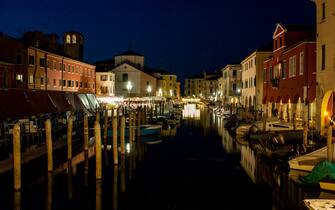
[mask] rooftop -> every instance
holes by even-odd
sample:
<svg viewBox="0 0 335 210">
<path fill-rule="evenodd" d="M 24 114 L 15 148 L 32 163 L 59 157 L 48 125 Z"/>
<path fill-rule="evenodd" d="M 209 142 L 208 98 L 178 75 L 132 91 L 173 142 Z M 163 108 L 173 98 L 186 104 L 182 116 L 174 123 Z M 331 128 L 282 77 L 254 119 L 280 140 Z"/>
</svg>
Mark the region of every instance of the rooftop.
<svg viewBox="0 0 335 210">
<path fill-rule="evenodd" d="M 136 56 L 142 56 L 142 57 L 144 56 L 134 51 L 130 50 L 123 52 L 115 56 L 127 56 L 128 55 L 129 56 L 131 55 Z"/>
</svg>

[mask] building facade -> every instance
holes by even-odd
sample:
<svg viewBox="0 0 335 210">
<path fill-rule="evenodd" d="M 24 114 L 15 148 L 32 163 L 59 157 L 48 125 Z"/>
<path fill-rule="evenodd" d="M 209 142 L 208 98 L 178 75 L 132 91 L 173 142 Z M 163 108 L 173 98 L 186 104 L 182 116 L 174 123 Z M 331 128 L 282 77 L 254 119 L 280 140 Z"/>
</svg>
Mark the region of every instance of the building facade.
<svg viewBox="0 0 335 210">
<path fill-rule="evenodd" d="M 203 95 L 203 81 L 204 79 L 203 74 L 199 74 L 197 75 L 193 75 L 189 77 L 187 77 L 184 81 L 184 96 L 187 97 L 202 97 Z"/>
<path fill-rule="evenodd" d="M 329 0 L 314 0 L 316 5 L 316 9 L 317 15 L 316 14 L 317 38 L 317 62 L 316 66 L 317 78 L 317 86 L 316 90 L 317 94 L 317 106 L 316 110 L 317 110 L 316 116 L 317 128 L 323 134 L 326 132 L 325 127 L 329 125 L 329 117 L 331 117 L 335 114 L 334 107 L 334 100 L 335 84 L 332 78 L 335 78 L 335 20 L 335 16 L 333 15 L 335 12 L 335 1 Z"/>
<path fill-rule="evenodd" d="M 216 73 L 212 73 L 204 72 L 204 78 L 202 82 L 202 93 L 203 97 L 208 98 L 217 98 L 218 96 L 218 80 L 221 76 L 221 75 Z"/>
<path fill-rule="evenodd" d="M 158 91 L 156 95 L 158 96 L 162 96 L 166 98 L 170 98 L 172 99 L 180 97 L 180 86 L 178 86 L 178 82 L 177 75 L 165 70 L 153 70 L 154 72 L 154 76 L 159 80 L 159 84 L 157 86 L 157 91 Z"/>
<path fill-rule="evenodd" d="M 236 104 L 240 103 L 240 99 L 242 86 L 242 68 L 240 64 L 228 64 L 221 70 L 223 79 L 222 84 L 222 101 L 224 105 L 227 105 Z"/>
<path fill-rule="evenodd" d="M 264 67 L 264 60 L 267 60 L 272 54 L 272 50 L 264 49 L 258 49 L 249 55 L 241 62 L 242 70 L 242 86 L 241 99 L 241 103 L 246 109 L 251 111 L 256 110 L 261 110 L 262 106 L 263 84 L 263 74 L 262 74 Z"/>
<path fill-rule="evenodd" d="M 64 91 L 90 93 L 95 93 L 95 66 L 72 58 L 63 52 L 59 51 L 59 47 L 53 39 L 49 42 L 47 37 L 44 42 L 39 42 L 39 39 L 35 40 L 36 36 L 43 40 L 43 35 L 39 32 L 29 32 L 23 36 L 21 41 L 5 35 L 0 35 L 0 48 L 9 50 L 0 51 L 0 58 L 3 58 L 15 64 L 15 68 L 14 73 L 16 81 L 11 88 L 21 88 L 38 89 L 60 91 Z M 35 42 L 34 46 L 30 45 Z"/>
<path fill-rule="evenodd" d="M 294 118 L 306 121 L 305 120 L 309 119 L 308 122 L 314 119 L 316 110 L 315 98 L 316 94 L 316 54 L 315 31 L 314 27 L 298 26 L 285 26 L 281 24 L 277 24 L 276 28 L 273 35 L 273 57 L 263 62 L 264 64 L 263 109 L 267 112 L 268 116 L 276 115 L 281 119 L 288 121 L 290 121 Z"/>
<path fill-rule="evenodd" d="M 111 72 L 96 72 L 96 95 L 99 96 L 115 96 L 115 74 Z"/>
<path fill-rule="evenodd" d="M 15 84 L 16 82 L 21 80 L 21 78 L 18 74 L 18 77 L 16 77 L 15 72 L 15 64 L 10 63 L 3 61 L 0 60 L 0 88 L 8 88 L 17 86 Z"/>
</svg>

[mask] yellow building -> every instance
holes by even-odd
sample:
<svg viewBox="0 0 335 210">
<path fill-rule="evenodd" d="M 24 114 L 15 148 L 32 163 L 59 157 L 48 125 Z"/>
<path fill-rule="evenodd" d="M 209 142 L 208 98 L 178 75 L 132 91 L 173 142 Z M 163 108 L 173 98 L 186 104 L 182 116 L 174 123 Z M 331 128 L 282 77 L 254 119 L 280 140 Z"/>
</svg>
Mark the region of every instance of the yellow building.
<svg viewBox="0 0 335 210">
<path fill-rule="evenodd" d="M 316 128 L 321 131 L 321 135 L 325 133 L 325 127 L 329 125 L 329 119 L 334 113 L 334 98 L 335 84 L 333 80 L 335 77 L 335 18 L 334 14 L 335 12 L 335 0 L 314 0 L 316 6 L 317 16 L 316 14 L 317 36 L 317 65 L 316 69 L 317 75 L 317 79 L 316 98 L 317 104 L 316 111 L 317 113 L 316 118 Z"/>
<path fill-rule="evenodd" d="M 158 96 L 162 96 L 166 98 L 176 98 L 180 97 L 180 84 L 178 85 L 177 75 L 174 74 L 170 72 L 163 70 L 156 70 L 155 72 L 155 76 L 161 80 L 160 83 L 158 91 Z"/>
</svg>

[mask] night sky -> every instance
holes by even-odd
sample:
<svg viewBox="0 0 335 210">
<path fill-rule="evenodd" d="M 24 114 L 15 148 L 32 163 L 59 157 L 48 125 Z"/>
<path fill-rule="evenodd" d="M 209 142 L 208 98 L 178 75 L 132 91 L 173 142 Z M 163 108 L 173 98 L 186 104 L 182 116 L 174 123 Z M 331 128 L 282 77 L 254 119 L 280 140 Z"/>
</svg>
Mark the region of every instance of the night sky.
<svg viewBox="0 0 335 210">
<path fill-rule="evenodd" d="M 15 37 L 20 37 L 23 32 L 30 30 L 38 30 L 48 33 L 56 33 L 61 36 L 64 31 L 75 30 L 83 33 L 85 37 L 85 60 L 92 62 L 111 58 L 116 54 L 131 49 L 145 55 L 146 65 L 155 68 L 162 68 L 177 74 L 182 81 L 186 76 L 206 70 L 213 70 L 224 67 L 228 63 L 238 62 L 252 50 L 270 41 L 277 22 L 292 24 L 315 24 L 315 4 L 309 0 L 208 0 L 108 0 L 104 1 L 100 0 L 85 1 L 81 0 L 54 1 L 54 3 L 48 0 L 21 0 L 17 1 L 9 0 L 0 0 L 0 31 Z"/>
</svg>

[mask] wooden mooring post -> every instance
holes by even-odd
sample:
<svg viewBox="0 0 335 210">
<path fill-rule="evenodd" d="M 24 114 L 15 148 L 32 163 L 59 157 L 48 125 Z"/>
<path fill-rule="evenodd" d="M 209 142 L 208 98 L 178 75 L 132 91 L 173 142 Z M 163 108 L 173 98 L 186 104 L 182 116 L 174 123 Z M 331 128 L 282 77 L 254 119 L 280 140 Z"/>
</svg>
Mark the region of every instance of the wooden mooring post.
<svg viewBox="0 0 335 210">
<path fill-rule="evenodd" d="M 72 135 L 73 125 L 72 116 L 70 116 L 68 120 L 67 126 L 68 124 L 67 131 L 67 159 L 70 160 L 72 159 Z"/>
<path fill-rule="evenodd" d="M 308 145 L 308 127 L 307 122 L 304 123 L 303 134 L 303 145 L 306 146 Z"/>
<path fill-rule="evenodd" d="M 95 141 L 96 159 L 96 179 L 102 179 L 102 161 L 101 140 L 101 130 L 99 121 L 95 121 L 94 129 L 95 135 Z"/>
<path fill-rule="evenodd" d="M 333 158 L 333 153 L 332 138 L 332 125 L 330 125 L 328 126 L 327 135 L 327 157 L 328 161 L 332 162 Z"/>
<path fill-rule="evenodd" d="M 20 130 L 20 126 L 18 123 L 14 125 L 13 132 L 13 153 L 14 171 L 14 190 L 17 191 L 21 190 L 21 139 Z"/>
<path fill-rule="evenodd" d="M 140 108 L 138 109 L 137 118 L 137 136 L 140 136 L 141 135 L 140 124 L 141 126 L 141 121 L 142 109 Z"/>
<path fill-rule="evenodd" d="M 88 145 L 89 137 L 88 122 L 88 116 L 86 113 L 84 116 L 84 150 L 87 151 L 88 151 Z"/>
<path fill-rule="evenodd" d="M 108 130 L 108 110 L 106 107 L 104 114 L 104 148 L 106 151 L 107 146 Z"/>
<path fill-rule="evenodd" d="M 117 129 L 118 131 L 117 124 L 117 116 L 118 115 L 114 116 L 112 120 L 113 136 L 113 156 L 114 164 L 117 165 L 118 163 L 118 145 L 117 136 L 118 134 Z"/>
<path fill-rule="evenodd" d="M 263 117 L 263 132 L 267 131 L 266 130 L 266 125 L 267 123 L 268 113 L 266 109 L 265 115 Z"/>
<path fill-rule="evenodd" d="M 124 109 L 121 117 L 120 135 L 121 147 L 121 155 L 125 155 L 125 113 Z"/>
<path fill-rule="evenodd" d="M 45 123 L 46 134 L 46 138 L 47 156 L 48 172 L 52 172 L 53 170 L 53 152 L 52 137 L 51 126 L 51 122 L 49 118 Z"/>
</svg>

